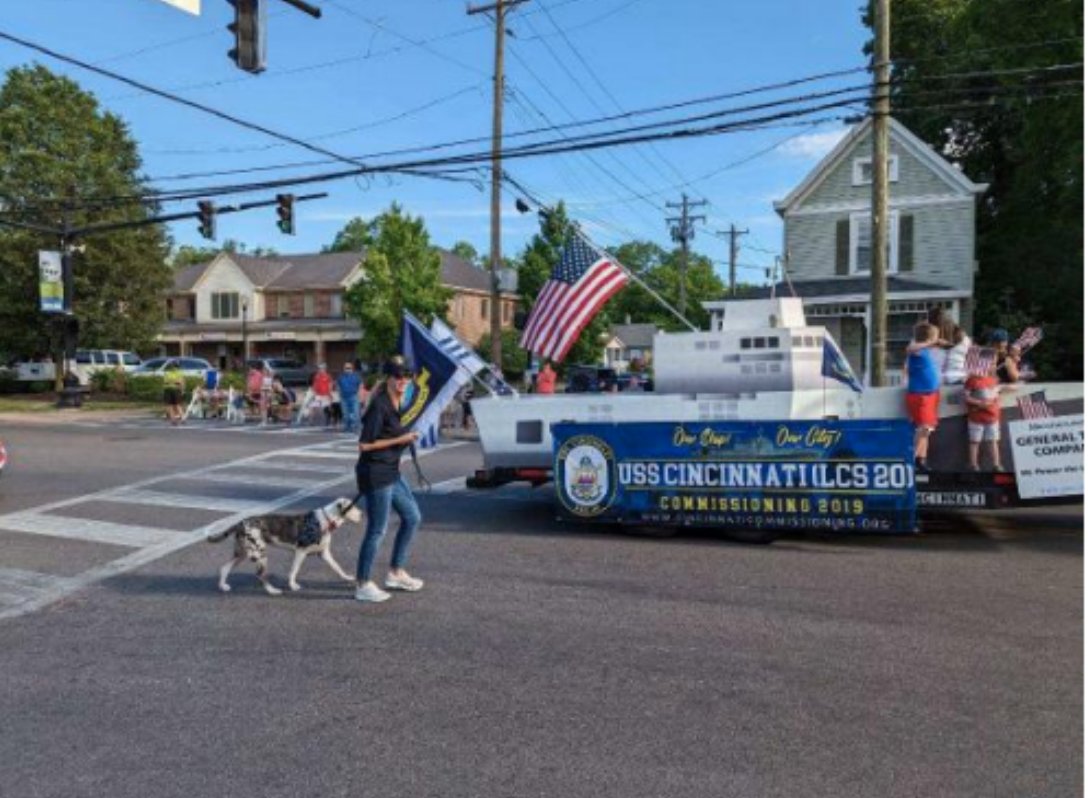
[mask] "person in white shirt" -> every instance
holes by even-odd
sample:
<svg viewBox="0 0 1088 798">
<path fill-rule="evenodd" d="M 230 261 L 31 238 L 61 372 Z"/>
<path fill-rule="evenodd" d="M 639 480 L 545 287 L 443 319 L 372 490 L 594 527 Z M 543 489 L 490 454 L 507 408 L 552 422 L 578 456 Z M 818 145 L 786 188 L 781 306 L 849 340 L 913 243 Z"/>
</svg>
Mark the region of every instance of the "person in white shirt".
<svg viewBox="0 0 1088 798">
<path fill-rule="evenodd" d="M 962 328 L 956 326 L 953 331 L 951 341 L 951 347 L 946 352 L 942 376 L 942 381 L 946 384 L 963 384 L 967 377 L 965 370 L 965 363 L 968 351 L 972 343 L 970 338 Z"/>
</svg>

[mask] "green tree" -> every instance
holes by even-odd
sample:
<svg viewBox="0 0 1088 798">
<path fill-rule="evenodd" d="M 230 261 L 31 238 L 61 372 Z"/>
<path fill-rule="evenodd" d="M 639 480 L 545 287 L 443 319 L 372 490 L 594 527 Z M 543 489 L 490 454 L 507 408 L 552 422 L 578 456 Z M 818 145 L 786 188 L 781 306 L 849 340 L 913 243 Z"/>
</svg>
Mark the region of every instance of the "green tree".
<svg viewBox="0 0 1088 798">
<path fill-rule="evenodd" d="M 323 248 L 322 252 L 364 252 L 373 242 L 373 226 L 361 217 L 354 217 L 346 223 L 344 227 L 338 232 L 332 244 Z"/>
<path fill-rule="evenodd" d="M 207 247 L 197 247 L 189 245 L 181 245 L 174 250 L 169 259 L 171 267 L 176 270 L 180 270 L 195 264 L 208 263 L 218 255 L 223 250 Z"/>
<path fill-rule="evenodd" d="M 37 65 L 10 69 L 0 90 L 0 195 L 5 205 L 4 216 L 10 220 L 56 228 L 65 216 L 70 226 L 143 221 L 158 210 L 153 205 L 88 203 L 85 198 L 148 193 L 148 187 L 140 176 L 141 158 L 125 123 L 116 115 L 101 110 L 95 98 L 73 82 Z M 161 328 L 165 310 L 163 295 L 170 283 L 166 236 L 158 224 L 86 236 L 77 242 L 84 248 L 74 255 L 74 313 L 80 325 L 79 339 L 81 346 L 124 349 L 147 349 Z M 60 339 L 51 319 L 38 311 L 38 249 L 57 249 L 57 237 L 0 225 L 0 351 L 26 355 L 59 348 Z"/>
<path fill-rule="evenodd" d="M 564 204 L 560 202 L 552 213 L 541 218 L 540 232 L 535 234 L 522 253 L 517 263 L 518 287 L 522 308 L 527 311 L 531 308 L 543 286 L 559 259 L 572 227 L 566 213 Z"/>
<path fill-rule="evenodd" d="M 359 218 L 347 223 L 355 240 L 367 240 L 363 279 L 348 289 L 345 295 L 346 314 L 359 320 L 363 333 L 359 349 L 364 359 L 374 361 L 390 353 L 395 349 L 403 311 L 408 310 L 427 325 L 437 316 L 444 318 L 452 292 L 441 283 L 441 261 L 437 249 L 431 245 L 423 220 L 406 215 L 396 203 L 389 210 L 363 226 Z M 347 238 L 342 230 L 337 241 Z"/>
<path fill-rule="evenodd" d="M 474 265 L 479 265 L 480 261 L 479 254 L 475 247 L 471 243 L 464 241 L 458 241 L 451 247 L 450 251 L 454 254 L 466 261 Z"/>
<path fill-rule="evenodd" d="M 520 331 L 505 328 L 502 332 L 502 372 L 507 380 L 519 380 L 523 377 L 527 367 L 528 356 L 526 351 L 519 346 L 520 338 Z M 491 354 L 491 334 L 489 332 L 484 334 L 475 348 L 477 353 L 486 361 L 490 362 Z"/>
<path fill-rule="evenodd" d="M 892 21 L 893 115 L 978 181 L 991 185 L 979 206 L 977 237 L 978 261 L 976 332 L 1001 324 L 1027 308 L 1047 328 L 1047 340 L 1034 352 L 1040 376 L 1083 378 L 1083 320 L 1081 303 L 1070 298 L 1083 296 L 1083 94 L 1062 84 L 1081 79 L 1081 70 L 1025 72 L 1059 64 L 1077 64 L 1083 60 L 1083 4 L 1069 0 L 1039 0 L 1030 4 L 1003 0 L 896 0 Z"/>
</svg>

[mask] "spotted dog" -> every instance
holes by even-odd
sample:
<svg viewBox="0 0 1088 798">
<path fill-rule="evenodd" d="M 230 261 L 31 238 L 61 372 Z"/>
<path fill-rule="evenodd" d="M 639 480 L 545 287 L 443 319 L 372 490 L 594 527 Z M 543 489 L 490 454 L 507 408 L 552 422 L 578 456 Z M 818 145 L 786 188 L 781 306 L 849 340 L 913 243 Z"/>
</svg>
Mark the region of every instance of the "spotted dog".
<svg viewBox="0 0 1088 798">
<path fill-rule="evenodd" d="M 361 513 L 352 500 L 340 498 L 331 503 L 304 514 L 272 514 L 247 518 L 228 528 L 207 538 L 209 542 L 219 542 L 234 536 L 234 557 L 220 569 L 218 588 L 224 592 L 230 592 L 228 577 L 234 568 L 246 559 L 256 563 L 258 578 L 271 596 L 283 593 L 269 581 L 267 549 L 271 545 L 294 550 L 294 558 L 288 577 L 288 588 L 293 591 L 300 590 L 297 575 L 302 563 L 308 555 L 319 554 L 332 570 L 345 581 L 354 582 L 354 577 L 345 572 L 333 558 L 330 549 L 332 533 L 347 521 L 361 522 Z"/>
</svg>

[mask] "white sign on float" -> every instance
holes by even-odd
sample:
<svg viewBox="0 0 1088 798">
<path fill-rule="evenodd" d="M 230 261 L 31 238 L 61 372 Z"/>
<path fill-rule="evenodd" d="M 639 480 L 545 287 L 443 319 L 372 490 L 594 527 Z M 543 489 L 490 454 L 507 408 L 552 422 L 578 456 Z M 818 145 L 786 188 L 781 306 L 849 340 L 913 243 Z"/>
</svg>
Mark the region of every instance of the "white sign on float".
<svg viewBox="0 0 1088 798">
<path fill-rule="evenodd" d="M 161 1 L 187 12 L 191 14 L 199 16 L 201 11 L 201 0 L 163 0 Z"/>
<path fill-rule="evenodd" d="M 1030 420 L 1011 421 L 1008 426 L 1019 495 L 1024 499 L 1084 495 L 1084 416 L 1080 414 Z"/>
</svg>

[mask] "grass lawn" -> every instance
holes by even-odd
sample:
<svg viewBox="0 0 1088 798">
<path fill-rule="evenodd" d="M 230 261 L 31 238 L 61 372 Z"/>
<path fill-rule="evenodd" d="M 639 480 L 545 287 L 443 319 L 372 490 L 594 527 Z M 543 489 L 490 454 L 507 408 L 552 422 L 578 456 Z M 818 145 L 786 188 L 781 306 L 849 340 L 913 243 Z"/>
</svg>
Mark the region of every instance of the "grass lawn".
<svg viewBox="0 0 1088 798">
<path fill-rule="evenodd" d="M 55 393 L 42 393 L 38 394 L 0 395 L 0 413 L 20 412 L 25 413 L 39 413 L 56 412 L 58 409 L 56 405 L 57 399 Z M 84 401 L 81 409 L 97 411 L 160 411 L 162 407 L 161 403 L 135 401 L 122 397 L 110 395 L 97 395 Z"/>
</svg>

